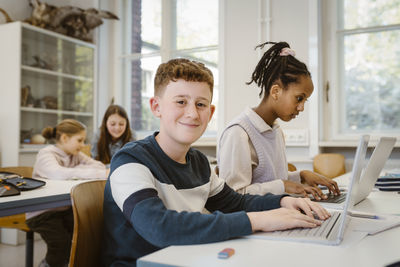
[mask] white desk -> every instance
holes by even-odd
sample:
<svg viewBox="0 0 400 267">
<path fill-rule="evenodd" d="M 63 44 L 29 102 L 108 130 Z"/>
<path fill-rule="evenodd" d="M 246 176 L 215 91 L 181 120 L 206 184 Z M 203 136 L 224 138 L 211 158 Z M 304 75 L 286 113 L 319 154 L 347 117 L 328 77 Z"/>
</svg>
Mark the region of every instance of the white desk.
<svg viewBox="0 0 400 267">
<path fill-rule="evenodd" d="M 20 195 L 3 197 L 0 198 L 0 217 L 34 211 L 71 205 L 70 194 L 71 188 L 75 185 L 89 180 L 57 180 L 39 179 L 47 183 L 43 186 L 34 190 L 22 191 Z M 26 266 L 29 267 L 33 266 L 33 232 L 26 232 Z"/>
<path fill-rule="evenodd" d="M 359 242 L 346 245 L 331 246 L 291 242 L 242 238 L 216 243 L 201 245 L 179 246 L 171 246 L 138 259 L 138 267 L 161 266 L 288 266 L 292 267 L 297 266 L 317 267 L 324 266 L 331 267 L 344 266 L 361 266 L 368 267 L 385 266 L 394 262 L 400 261 L 400 226 L 372 236 L 367 236 Z M 400 194 L 392 192 L 380 192 L 374 191 L 362 202 L 357 205 L 354 210 L 373 213 L 400 214 Z M 235 254 L 228 259 L 218 259 L 217 253 L 227 247 L 235 248 Z"/>
<path fill-rule="evenodd" d="M 357 266 L 370 267 L 384 266 L 400 260 L 400 228 L 398 227 L 373 236 L 368 236 L 355 246 L 346 247 L 338 246 L 326 246 L 301 243 L 277 241 L 271 241 L 255 239 L 247 239 L 243 238 L 222 242 L 203 245 L 181 246 L 172 246 L 140 258 L 138 262 L 138 267 L 161 266 L 235 266 L 285 266 L 292 267 L 296 266 L 319 267 Z M 235 253 L 230 259 L 217 259 L 218 252 L 227 247 L 235 248 Z"/>
<path fill-rule="evenodd" d="M 56 180 L 40 179 L 46 182 L 45 186 L 29 191 L 21 191 L 21 194 L 16 196 L 0 197 L 0 217 L 45 209 L 66 206 L 71 205 L 70 196 L 70 190 L 75 185 L 83 182 L 86 180 L 64 180 L 62 181 Z"/>
</svg>

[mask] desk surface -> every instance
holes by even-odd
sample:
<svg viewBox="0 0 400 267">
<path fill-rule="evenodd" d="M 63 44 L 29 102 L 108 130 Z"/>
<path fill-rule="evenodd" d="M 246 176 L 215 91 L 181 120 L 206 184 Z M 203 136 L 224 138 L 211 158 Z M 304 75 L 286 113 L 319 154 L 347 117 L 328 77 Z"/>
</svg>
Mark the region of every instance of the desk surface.
<svg viewBox="0 0 400 267">
<path fill-rule="evenodd" d="M 389 264 L 400 260 L 399 248 L 400 246 L 400 226 L 373 236 L 368 236 L 359 243 L 349 247 L 337 246 L 329 246 L 301 243 L 252 239 L 242 238 L 228 241 L 202 245 L 180 246 L 172 246 L 140 258 L 138 262 L 138 267 L 161 266 L 254 266 L 301 266 L 314 267 L 362 266 L 366 267 L 371 266 L 385 266 Z M 217 259 L 217 253 L 227 247 L 234 248 L 236 253 L 230 258 L 226 259 Z"/>
<path fill-rule="evenodd" d="M 318 266 L 330 267 L 345 266 L 385 266 L 394 262 L 400 261 L 400 226 L 375 235 L 365 237 L 359 242 L 348 243 L 344 242 L 338 246 L 331 246 L 303 243 L 242 238 L 221 242 L 202 245 L 178 246 L 171 246 L 138 259 L 138 267 L 161 266 L 291 266 L 305 266 L 309 267 Z M 372 213 L 400 215 L 400 194 L 393 192 L 372 191 L 366 200 L 353 207 L 358 211 Z M 230 259 L 218 259 L 217 253 L 227 247 L 235 248 L 235 253 Z M 343 184 L 344 180 L 339 183 Z"/>
<path fill-rule="evenodd" d="M 70 194 L 71 188 L 75 185 L 89 180 L 56 180 L 40 179 L 46 182 L 45 186 L 29 191 L 22 191 L 20 195 L 15 196 L 1 197 L 0 200 L 0 217 L 5 216 L 34 211 L 71 205 Z"/>
</svg>

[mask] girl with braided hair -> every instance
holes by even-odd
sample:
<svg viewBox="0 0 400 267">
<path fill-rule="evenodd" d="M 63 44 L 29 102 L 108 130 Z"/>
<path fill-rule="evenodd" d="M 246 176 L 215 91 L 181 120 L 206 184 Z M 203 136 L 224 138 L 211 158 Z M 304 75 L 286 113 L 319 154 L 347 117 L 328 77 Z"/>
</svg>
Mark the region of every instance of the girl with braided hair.
<svg viewBox="0 0 400 267">
<path fill-rule="evenodd" d="M 252 74 L 251 80 L 247 84 L 256 83 L 260 89 L 259 97 L 264 96 L 258 106 L 253 108 L 247 108 L 226 127 L 220 137 L 218 147 L 218 160 L 219 176 L 223 178 L 230 187 L 241 193 L 258 194 L 262 195 L 268 192 L 276 194 L 289 193 L 305 195 L 312 194 L 317 201 L 328 197 L 316 185 L 325 185 L 335 195 L 340 194 L 337 184 L 332 180 L 308 170 L 289 172 L 285 152 L 285 145 L 283 132 L 276 120 L 290 121 L 303 111 L 305 103 L 312 93 L 314 89 L 310 73 L 305 65 L 295 57 L 295 53 L 286 42 L 266 42 L 256 47 L 261 49 L 268 44 L 273 44 L 263 55 Z"/>
</svg>

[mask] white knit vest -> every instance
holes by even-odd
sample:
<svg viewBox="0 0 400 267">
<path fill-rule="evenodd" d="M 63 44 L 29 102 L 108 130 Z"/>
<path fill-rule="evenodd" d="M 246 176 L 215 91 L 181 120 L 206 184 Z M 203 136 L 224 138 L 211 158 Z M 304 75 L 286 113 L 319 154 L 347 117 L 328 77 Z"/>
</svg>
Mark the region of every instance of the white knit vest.
<svg viewBox="0 0 400 267">
<path fill-rule="evenodd" d="M 227 126 L 221 136 L 221 139 L 226 130 L 236 124 L 246 131 L 255 149 L 258 159 L 258 166 L 253 170 L 252 177 L 252 183 L 262 183 L 278 179 L 287 180 L 288 178 L 288 169 L 285 151 L 282 151 L 283 143 L 284 142 L 282 133 L 279 126 L 277 126 L 268 131 L 261 133 L 257 130 L 245 113 L 242 113 Z"/>
</svg>

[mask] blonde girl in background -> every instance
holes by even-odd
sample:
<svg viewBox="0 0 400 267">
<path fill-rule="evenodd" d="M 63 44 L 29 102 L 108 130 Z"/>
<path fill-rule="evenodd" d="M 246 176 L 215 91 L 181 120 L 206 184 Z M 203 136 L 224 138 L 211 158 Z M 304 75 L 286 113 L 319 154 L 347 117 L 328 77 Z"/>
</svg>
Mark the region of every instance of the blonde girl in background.
<svg viewBox="0 0 400 267">
<path fill-rule="evenodd" d="M 39 151 L 34 167 L 33 174 L 33 178 L 42 178 L 59 180 L 76 179 L 105 179 L 109 173 L 104 164 L 89 157 L 80 151 L 84 145 L 86 134 L 86 127 L 78 121 L 71 119 L 65 119 L 59 123 L 56 127 L 48 127 L 42 130 L 42 135 L 48 140 L 55 139 L 56 145 L 49 145 Z M 45 258 L 40 262 L 40 267 L 51 266 L 49 267 L 67 266 L 69 259 L 73 227 L 73 216 L 71 207 L 62 207 L 60 208 L 32 212 L 26 214 L 27 220 L 27 224 L 32 231 L 39 233 L 47 245 L 47 252 Z"/>
<path fill-rule="evenodd" d="M 295 53 L 286 42 L 267 42 L 256 47 L 261 49 L 268 44 L 273 44 L 263 55 L 256 67 L 248 84 L 255 83 L 261 88 L 260 97 L 264 94 L 263 98 L 257 107 L 247 108 L 227 126 L 220 137 L 218 147 L 218 157 L 219 176 L 226 180 L 227 184 L 239 193 L 262 194 L 269 192 L 276 194 L 289 193 L 300 194 L 304 196 L 311 194 L 318 200 L 326 197 L 317 185 L 325 185 L 333 194 L 340 194 L 337 183 L 332 180 L 308 170 L 289 172 L 285 151 L 285 142 L 282 130 L 277 122 L 277 118 L 287 122 L 293 119 L 303 111 L 305 103 L 312 93 L 314 89 L 310 73 L 305 64 L 301 62 L 295 57 Z"/>
</svg>

